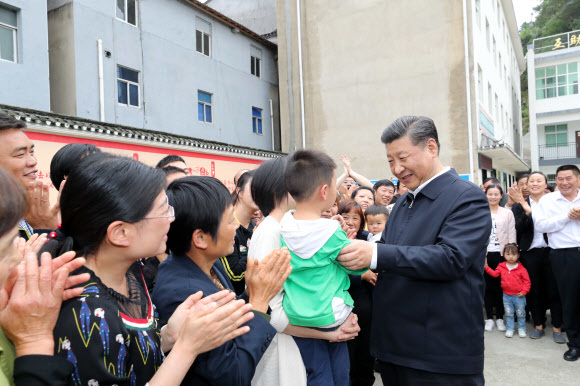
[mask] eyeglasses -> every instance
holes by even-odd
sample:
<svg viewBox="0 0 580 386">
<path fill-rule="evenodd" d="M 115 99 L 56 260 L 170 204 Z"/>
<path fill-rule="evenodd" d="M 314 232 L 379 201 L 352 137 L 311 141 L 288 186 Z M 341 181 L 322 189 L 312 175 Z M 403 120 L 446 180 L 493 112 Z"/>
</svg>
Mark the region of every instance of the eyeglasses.
<svg viewBox="0 0 580 386">
<path fill-rule="evenodd" d="M 168 210 L 167 212 L 168 214 L 164 216 L 160 216 L 148 217 L 142 218 L 144 219 L 148 219 L 167 218 L 174 218 L 175 216 L 175 211 L 173 206 L 169 205 L 168 206 Z"/>
</svg>

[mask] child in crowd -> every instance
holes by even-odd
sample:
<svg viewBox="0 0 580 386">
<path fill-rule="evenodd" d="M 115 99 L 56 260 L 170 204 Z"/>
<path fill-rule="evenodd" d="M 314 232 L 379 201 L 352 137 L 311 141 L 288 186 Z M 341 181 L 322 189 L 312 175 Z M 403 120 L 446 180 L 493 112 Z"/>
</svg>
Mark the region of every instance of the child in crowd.
<svg viewBox="0 0 580 386">
<path fill-rule="evenodd" d="M 501 276 L 501 285 L 503 292 L 503 300 L 505 312 L 507 328 L 505 336 L 509 338 L 513 337 L 514 333 L 514 309 L 518 319 L 518 334 L 521 339 L 526 337 L 525 319 L 526 315 L 526 294 L 530 291 L 531 283 L 527 270 L 518 262 L 519 256 L 518 246 L 514 243 L 508 243 L 504 248 L 503 255 L 506 261 L 499 264 L 495 270 L 491 269 L 487 264 L 487 259 L 484 268 L 486 273 L 494 277 Z"/>
<path fill-rule="evenodd" d="M 280 222 L 282 246 L 287 246 L 291 254 L 292 273 L 284 284 L 285 296 L 283 302 L 283 307 L 291 324 L 325 330 L 336 330 L 348 317 L 355 305 L 348 291 L 350 283 L 348 273 L 359 275 L 368 270 L 350 271 L 342 267 L 335 259 L 343 248 L 351 243 L 337 221 L 321 218 L 321 213 L 332 207 L 336 200 L 336 179 L 334 171 L 336 164 L 329 156 L 322 152 L 314 150 L 299 150 L 289 156 L 284 179 L 288 191 L 296 203 L 296 210 L 286 213 Z M 349 385 L 349 356 L 346 342 L 332 343 L 326 340 L 302 338 L 295 338 L 308 374 L 308 384 Z"/>
<path fill-rule="evenodd" d="M 371 205 L 365 212 L 366 222 L 369 233 L 367 241 L 373 242 L 377 242 L 380 240 L 390 214 L 388 209 L 382 205 Z"/>
</svg>

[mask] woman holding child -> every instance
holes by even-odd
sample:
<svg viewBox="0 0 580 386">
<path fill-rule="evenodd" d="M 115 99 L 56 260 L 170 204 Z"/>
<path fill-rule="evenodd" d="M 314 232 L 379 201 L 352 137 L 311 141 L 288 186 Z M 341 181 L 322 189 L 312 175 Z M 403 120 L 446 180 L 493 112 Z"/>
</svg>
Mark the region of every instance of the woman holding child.
<svg viewBox="0 0 580 386">
<path fill-rule="evenodd" d="M 503 195 L 503 190 L 500 185 L 492 185 L 487 186 L 485 193 L 488 200 L 491 213 L 492 225 L 489 244 L 487 250 L 487 263 L 492 270 L 495 270 L 500 263 L 504 262 L 503 251 L 506 244 L 511 243 L 516 243 L 516 235 L 514 215 L 511 210 L 498 206 Z M 503 294 L 499 278 L 495 278 L 486 274 L 485 279 L 486 284 L 484 297 L 485 309 L 487 317 L 485 324 L 485 331 L 492 331 L 494 324 L 493 316 L 495 307 L 496 324 L 499 331 L 505 331 L 506 327 L 503 319 L 504 315 L 503 298 Z"/>
</svg>

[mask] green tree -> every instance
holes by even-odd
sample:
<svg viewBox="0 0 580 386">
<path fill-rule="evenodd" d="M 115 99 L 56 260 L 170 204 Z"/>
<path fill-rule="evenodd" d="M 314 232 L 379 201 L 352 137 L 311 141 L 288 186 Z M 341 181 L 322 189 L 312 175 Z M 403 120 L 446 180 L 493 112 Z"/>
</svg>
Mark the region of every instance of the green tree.
<svg viewBox="0 0 580 386">
<path fill-rule="evenodd" d="M 520 36 L 524 53 L 527 49 L 527 45 L 532 44 L 534 39 L 558 34 L 580 29 L 580 0 L 544 0 L 533 10 L 537 12 L 535 20 L 529 23 L 523 23 L 520 28 Z M 521 76 L 522 114 L 522 121 L 523 133 L 526 134 L 529 130 L 528 92 L 527 75 L 527 69 Z"/>
</svg>

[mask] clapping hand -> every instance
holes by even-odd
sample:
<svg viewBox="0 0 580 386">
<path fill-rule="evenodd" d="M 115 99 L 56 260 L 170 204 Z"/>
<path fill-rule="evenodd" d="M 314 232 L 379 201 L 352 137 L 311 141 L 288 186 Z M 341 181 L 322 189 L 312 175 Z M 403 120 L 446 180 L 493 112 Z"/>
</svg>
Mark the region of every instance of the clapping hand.
<svg viewBox="0 0 580 386">
<path fill-rule="evenodd" d="M 575 207 L 571 209 L 568 215 L 569 218 L 573 220 L 580 220 L 580 207 Z"/>
<path fill-rule="evenodd" d="M 41 181 L 31 182 L 28 187 L 27 191 L 29 206 L 28 210 L 25 216 L 25 220 L 35 229 L 56 229 L 58 224 L 60 221 L 60 194 L 65 183 L 64 179 L 61 184 L 57 201 L 54 206 L 50 207 L 50 194 L 49 185 L 44 183 Z"/>
<path fill-rule="evenodd" d="M 508 189 L 508 196 L 512 204 L 513 205 L 517 203 L 522 203 L 520 202 L 524 199 L 523 198 L 521 191 L 518 186 L 515 183 L 513 186 Z"/>
</svg>

